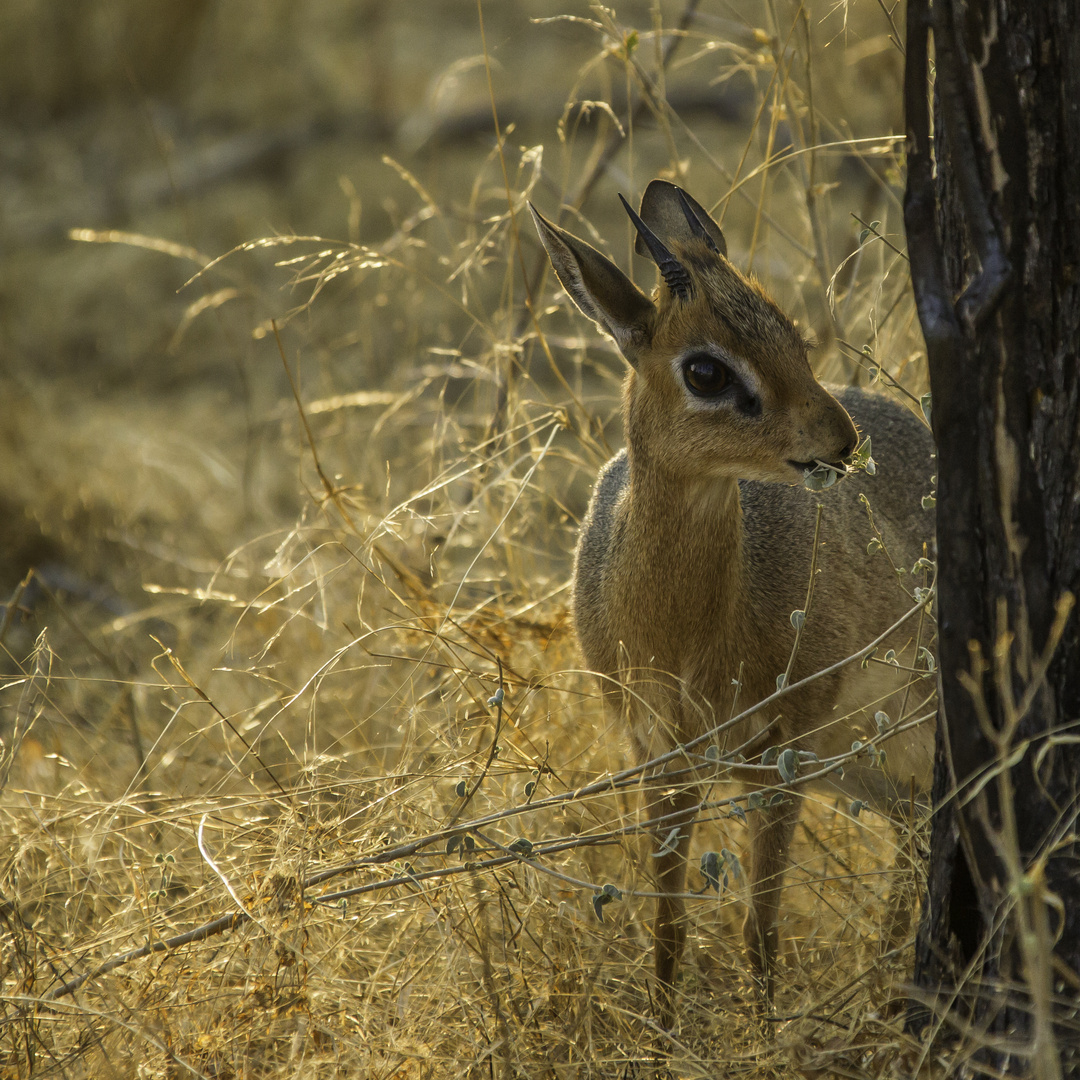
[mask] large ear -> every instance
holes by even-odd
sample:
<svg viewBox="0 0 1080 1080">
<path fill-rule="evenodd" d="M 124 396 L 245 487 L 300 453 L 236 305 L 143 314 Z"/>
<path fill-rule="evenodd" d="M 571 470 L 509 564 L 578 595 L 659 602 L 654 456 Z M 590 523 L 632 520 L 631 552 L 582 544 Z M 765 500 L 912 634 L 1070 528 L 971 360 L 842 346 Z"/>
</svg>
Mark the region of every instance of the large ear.
<svg viewBox="0 0 1080 1080">
<path fill-rule="evenodd" d="M 548 221 L 529 203 L 537 230 L 560 282 L 581 311 L 614 339 L 625 358 L 635 367 L 641 347 L 650 339 L 655 308 L 651 300 L 612 262 L 590 245 Z"/>
<path fill-rule="evenodd" d="M 720 228 L 705 209 L 695 199 L 682 189 L 665 180 L 655 179 L 648 186 L 642 198 L 640 216 L 650 229 L 666 243 L 674 241 L 685 242 L 703 234 L 708 235 L 719 254 L 726 256 L 727 252 L 726 241 Z M 650 253 L 639 235 L 635 245 L 635 253 L 648 257 Z M 693 222 L 688 219 L 688 212 L 696 219 L 701 229 L 695 229 Z"/>
</svg>

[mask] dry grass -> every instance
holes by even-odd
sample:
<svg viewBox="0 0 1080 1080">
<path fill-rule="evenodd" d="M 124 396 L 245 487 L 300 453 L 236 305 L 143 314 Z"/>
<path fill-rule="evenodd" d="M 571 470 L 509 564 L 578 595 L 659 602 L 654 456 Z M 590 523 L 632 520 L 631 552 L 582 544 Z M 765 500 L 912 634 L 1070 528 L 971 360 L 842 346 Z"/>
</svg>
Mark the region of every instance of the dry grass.
<svg viewBox="0 0 1080 1080">
<path fill-rule="evenodd" d="M 655 1066 L 678 1076 L 883 1076 L 920 1057 L 899 1031 L 907 949 L 879 958 L 878 941 L 894 856 L 892 831 L 826 801 L 814 804 L 801 827 L 783 927 L 784 967 L 776 1016 L 762 1016 L 741 949 L 742 885 L 696 899 L 677 1034 L 663 1035 L 650 1021 L 650 900 L 635 828 L 636 786 L 570 797 L 630 762 L 576 653 L 567 611 L 570 552 L 593 475 L 619 439 L 617 359 L 555 289 L 521 213 L 526 196 L 550 213 L 587 172 L 614 125 L 601 108 L 587 124 L 569 109 L 561 138 L 541 108 L 498 146 L 450 143 L 404 164 L 366 162 L 362 195 L 346 183 L 334 240 L 282 238 L 235 250 L 200 272 L 158 334 L 134 325 L 180 374 L 88 402 L 26 374 L 14 380 L 3 435 L 12 449 L 0 498 L 35 524 L 32 544 L 48 558 L 3 624 L 2 757 L 2 1063 L 11 1076 L 639 1076 Z M 896 122 L 899 57 L 880 7 L 802 16 L 779 4 L 740 22 L 705 11 L 666 72 L 667 90 L 729 85 L 740 122 L 645 111 L 570 226 L 608 238 L 624 266 L 628 241 L 613 195 L 666 171 L 723 214 L 731 248 L 820 339 L 823 374 L 850 378 L 852 356 L 879 363 L 914 396 L 923 390 L 920 347 L 901 249 Z M 602 12 L 572 11 L 595 22 L 522 26 L 497 59 L 496 88 L 516 56 L 547 99 L 606 96 L 612 115 L 657 59 L 648 11 L 619 12 L 622 32 Z M 108 245 L 64 249 L 79 270 L 109 258 L 118 286 L 140 287 L 138 267 Z M 699 827 L 697 849 L 743 849 L 746 831 L 723 810 Z M 229 915 L 229 929 L 98 972 L 108 958 L 164 942 Z M 197 251 L 125 249 L 175 265 L 178 284 L 207 261 Z M 458 90 L 459 112 L 491 107 L 485 80 Z M 207 213 L 226 213 L 252 184 L 241 176 Z M 239 372 L 240 394 L 204 376 L 208 363 Z M 607 882 L 624 894 L 596 917 L 592 894 Z M 333 176 L 344 176 L 337 144 L 317 147 Z M 144 236 L 185 235 L 151 227 L 156 210 L 128 231 Z M 522 837 L 537 847 L 530 862 L 507 852 Z M 434 29 L 461 18 L 432 4 Z M 321 7 L 328 51 L 340 28 Z M 463 84 L 484 70 L 478 62 L 453 75 Z M 71 994 L 56 988 L 90 973 Z"/>
</svg>

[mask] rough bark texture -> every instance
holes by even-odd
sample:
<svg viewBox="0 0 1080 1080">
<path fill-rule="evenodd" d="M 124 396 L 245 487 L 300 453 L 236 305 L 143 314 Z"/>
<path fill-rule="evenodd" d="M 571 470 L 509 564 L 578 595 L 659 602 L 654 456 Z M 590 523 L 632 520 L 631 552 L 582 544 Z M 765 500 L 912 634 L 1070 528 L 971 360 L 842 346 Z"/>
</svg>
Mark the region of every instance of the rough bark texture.
<svg viewBox="0 0 1080 1080">
<path fill-rule="evenodd" d="M 1080 6 L 1073 0 L 933 0 L 909 0 L 906 86 L 909 176 L 905 215 L 916 300 L 927 344 L 938 450 L 939 660 L 942 693 L 929 890 L 917 947 L 915 982 L 940 1015 L 957 1008 L 983 1033 L 982 1062 L 1013 1075 L 1080 1075 L 1080 846 L 1076 838 L 1080 779 L 1080 617 L 1069 615 L 1044 676 L 1041 662 L 1070 594 L 1080 593 Z M 935 65 L 933 142 L 928 121 L 928 57 L 931 39 Z M 914 1010 L 913 1027 L 929 1016 Z"/>
</svg>

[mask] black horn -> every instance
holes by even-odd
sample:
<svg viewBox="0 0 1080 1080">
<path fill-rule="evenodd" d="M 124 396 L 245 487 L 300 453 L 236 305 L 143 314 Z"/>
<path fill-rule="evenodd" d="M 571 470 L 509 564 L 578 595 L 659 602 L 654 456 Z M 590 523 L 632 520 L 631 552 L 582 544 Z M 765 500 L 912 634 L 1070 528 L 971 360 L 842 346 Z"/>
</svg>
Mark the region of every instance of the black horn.
<svg viewBox="0 0 1080 1080">
<path fill-rule="evenodd" d="M 635 228 L 647 247 L 662 276 L 665 283 L 674 295 L 685 301 L 690 298 L 692 291 L 691 279 L 686 269 L 673 255 L 663 243 L 642 220 L 620 193 L 619 197 Z"/>
<path fill-rule="evenodd" d="M 709 249 L 719 255 L 719 250 L 714 240 L 698 217 L 682 189 L 676 188 L 679 203 L 691 231 L 695 236 L 705 242 Z"/>
</svg>

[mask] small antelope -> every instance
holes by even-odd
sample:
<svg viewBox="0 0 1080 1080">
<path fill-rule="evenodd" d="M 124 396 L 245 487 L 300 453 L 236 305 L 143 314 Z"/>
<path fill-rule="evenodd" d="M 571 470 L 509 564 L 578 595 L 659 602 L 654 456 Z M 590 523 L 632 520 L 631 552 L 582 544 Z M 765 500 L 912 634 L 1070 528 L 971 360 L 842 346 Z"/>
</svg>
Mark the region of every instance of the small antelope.
<svg viewBox="0 0 1080 1080">
<path fill-rule="evenodd" d="M 643 196 L 639 217 L 623 199 L 637 232 L 636 251 L 656 262 L 661 280 L 651 300 L 599 251 L 531 211 L 557 277 L 578 307 L 615 341 L 629 365 L 624 398 L 626 446 L 601 472 L 581 531 L 574 569 L 574 620 L 586 663 L 604 678 L 606 702 L 625 716 L 639 761 L 647 761 L 701 735 L 775 692 L 792 656 L 798 613 L 806 603 L 819 502 L 817 574 L 789 680 L 791 684 L 858 652 L 913 606 L 879 547 L 899 566 L 910 568 L 933 533 L 933 517 L 920 506 L 932 473 L 930 433 L 912 413 L 881 395 L 847 389 L 837 400 L 817 382 L 807 361 L 808 343 L 772 300 L 728 261 L 722 230 L 693 198 L 671 183 L 654 179 Z M 896 721 L 915 656 L 917 618 L 887 640 L 901 666 L 856 663 L 811 682 L 726 733 L 733 747 L 754 740 L 831 758 L 876 731 L 874 717 L 880 710 Z M 663 818 L 653 856 L 659 892 L 655 926 L 655 956 L 662 1023 L 673 1023 L 673 983 L 686 935 L 683 899 L 688 848 L 704 781 L 674 784 L 662 774 L 650 778 L 649 819 Z M 771 1003 L 776 973 L 779 896 L 801 799 L 790 791 L 779 804 L 751 812 L 750 904 L 743 931 L 749 958 Z M 934 733 L 928 723 L 890 741 L 884 763 L 861 758 L 831 776 L 830 787 L 893 815 L 930 787 Z M 804 477 L 824 462 L 844 472 L 842 461 L 857 447 L 857 422 L 871 432 L 881 474 L 845 481 L 823 496 L 804 489 Z M 873 525 L 859 496 L 864 490 L 873 512 Z"/>
</svg>

